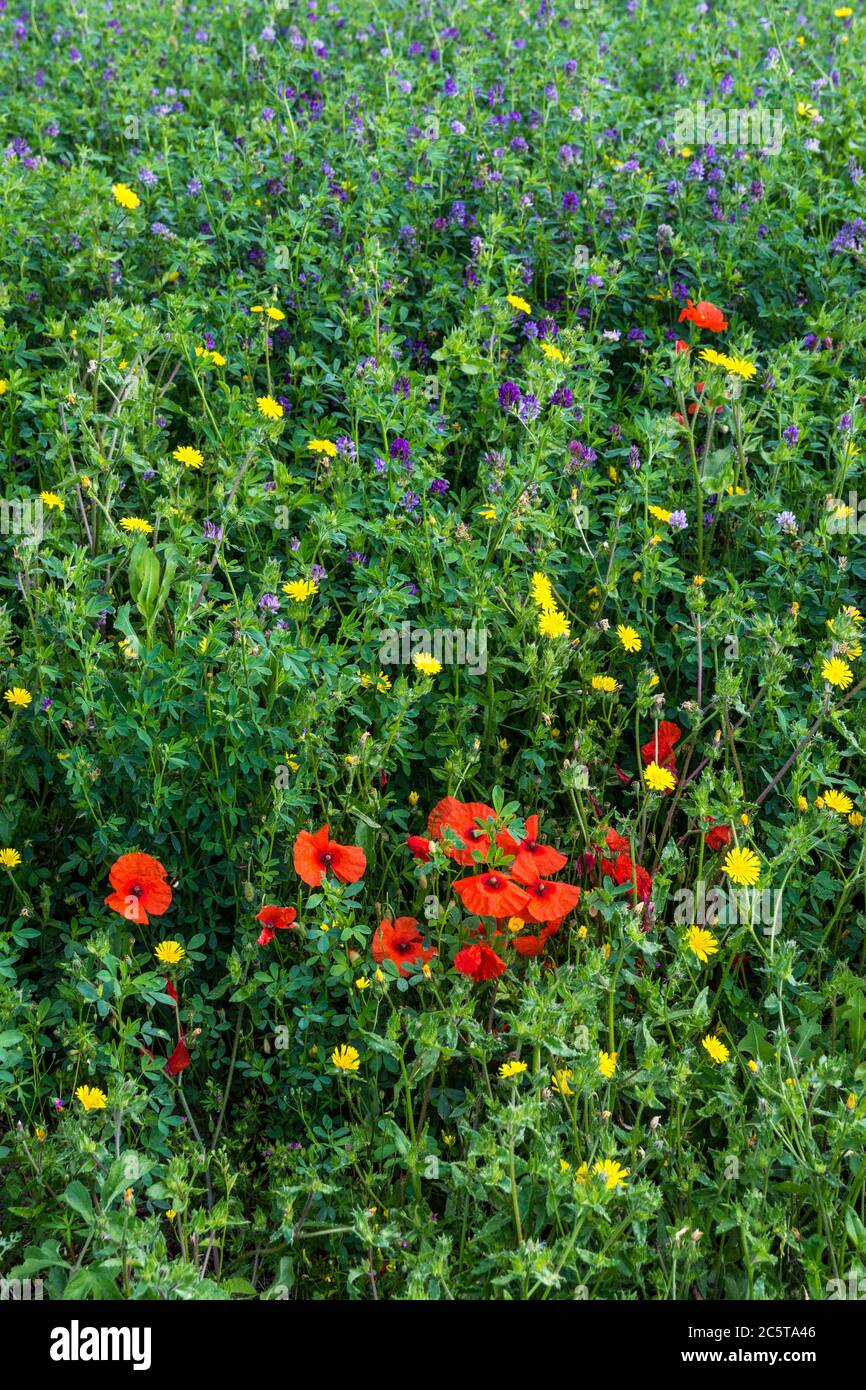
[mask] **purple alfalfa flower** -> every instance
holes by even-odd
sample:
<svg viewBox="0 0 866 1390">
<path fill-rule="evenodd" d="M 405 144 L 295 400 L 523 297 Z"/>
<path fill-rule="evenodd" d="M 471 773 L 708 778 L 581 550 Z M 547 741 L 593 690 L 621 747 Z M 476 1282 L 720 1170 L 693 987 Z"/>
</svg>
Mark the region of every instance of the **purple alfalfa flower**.
<svg viewBox="0 0 866 1390">
<path fill-rule="evenodd" d="M 859 255 L 863 247 L 863 242 L 866 237 L 866 222 L 859 217 L 844 223 L 830 245 L 831 252 L 841 253 L 849 250 Z"/>
<path fill-rule="evenodd" d="M 407 586 L 407 592 L 414 597 L 420 594 L 419 586 L 414 582 L 410 582 Z"/>
<path fill-rule="evenodd" d="M 797 426 L 793 425 L 787 425 L 782 432 L 782 436 L 786 443 L 793 445 L 797 443 L 799 439 L 799 430 Z"/>
<path fill-rule="evenodd" d="M 293 553 L 299 550 L 301 543 L 300 538 L 294 535 L 290 539 L 290 548 Z"/>
<path fill-rule="evenodd" d="M 713 511 L 709 511 L 704 514 L 703 522 L 705 529 L 713 525 L 715 518 Z"/>
<path fill-rule="evenodd" d="M 259 607 L 271 612 L 277 612 L 280 607 L 280 601 L 277 595 L 266 591 L 261 597 L 258 602 Z"/>
<path fill-rule="evenodd" d="M 796 517 L 790 510 L 786 509 L 776 515 L 775 520 L 781 532 L 785 534 L 796 534 L 798 529 L 798 525 Z"/>
<path fill-rule="evenodd" d="M 151 233 L 156 236 L 165 239 L 173 239 L 174 234 L 168 226 L 160 221 L 156 221 L 151 224 Z"/>
<path fill-rule="evenodd" d="M 726 72 L 721 78 L 718 85 L 719 94 L 722 96 L 730 95 L 734 87 L 734 80 L 731 72 Z"/>
<path fill-rule="evenodd" d="M 838 423 L 838 427 L 839 431 L 845 434 L 850 434 L 853 426 L 853 415 L 849 412 L 845 412 L 841 417 Z"/>
<path fill-rule="evenodd" d="M 209 519 L 205 519 L 203 526 L 203 535 L 204 539 L 218 543 L 222 541 L 223 537 L 222 529 Z"/>
<path fill-rule="evenodd" d="M 671 512 L 668 524 L 675 530 L 682 530 L 686 529 L 688 524 L 686 514 L 684 510 L 679 509 Z"/>
<path fill-rule="evenodd" d="M 586 278 L 586 285 L 591 288 L 599 288 L 603 287 L 604 283 L 603 279 L 599 276 L 591 272 Z"/>
<path fill-rule="evenodd" d="M 392 388 L 392 393 L 396 396 L 402 396 L 404 399 L 409 397 L 411 388 L 409 379 L 404 376 L 400 376 L 394 382 Z"/>
<path fill-rule="evenodd" d="M 348 459 L 353 462 L 356 457 L 356 448 L 354 442 L 349 436 L 341 435 L 335 441 L 335 445 L 340 456 Z"/>
<path fill-rule="evenodd" d="M 498 400 L 500 408 L 504 410 L 511 410 L 521 401 L 521 393 L 516 384 L 509 380 L 502 383 L 498 390 Z"/>
<path fill-rule="evenodd" d="M 292 404 L 288 397 L 281 394 L 276 397 L 277 402 L 283 409 L 284 413 L 288 414 L 292 409 Z"/>
<path fill-rule="evenodd" d="M 414 511 L 420 504 L 420 497 L 412 491 L 408 491 L 403 494 L 401 501 L 405 510 L 410 513 Z"/>
<path fill-rule="evenodd" d="M 569 387 L 561 386 L 556 389 L 551 396 L 550 401 L 551 404 L 558 407 L 569 408 L 573 405 L 574 398 L 573 393 Z"/>
<path fill-rule="evenodd" d="M 152 479 L 157 476 L 157 471 L 152 469 L 146 469 L 141 473 L 142 480 L 148 481 Z"/>
<path fill-rule="evenodd" d="M 853 155 L 849 158 L 847 168 L 848 176 L 852 184 L 857 185 L 864 178 L 864 169 L 859 164 Z"/>
<path fill-rule="evenodd" d="M 51 707 L 53 703 L 49 696 L 44 696 L 40 703 L 40 710 L 47 711 Z"/>
<path fill-rule="evenodd" d="M 531 393 L 526 393 L 522 397 L 518 407 L 518 416 L 522 423 L 528 424 L 534 421 L 538 417 L 540 406 L 537 397 Z"/>
<path fill-rule="evenodd" d="M 311 567 L 310 573 L 310 577 L 313 582 L 318 583 L 327 577 L 327 571 L 323 566 L 315 562 Z"/>
<path fill-rule="evenodd" d="M 154 171 L 148 167 L 143 166 L 138 169 L 138 179 L 145 187 L 154 187 L 158 182 L 158 177 Z"/>
<path fill-rule="evenodd" d="M 389 453 L 391 458 L 396 460 L 407 461 L 410 457 L 410 446 L 408 440 L 400 436 L 396 436 L 391 442 L 389 448 Z"/>
<path fill-rule="evenodd" d="M 194 197 L 199 195 L 202 191 L 202 182 L 197 178 L 190 178 L 187 183 L 186 188 L 189 195 Z"/>
<path fill-rule="evenodd" d="M 379 456 L 376 456 L 373 461 L 373 469 L 376 474 L 384 474 L 387 470 L 387 464 L 385 460 Z"/>
<path fill-rule="evenodd" d="M 363 552 L 353 550 L 348 552 L 345 558 L 346 563 L 363 567 L 368 566 L 369 562 L 368 556 Z"/>
<path fill-rule="evenodd" d="M 581 441 L 575 440 L 571 440 L 568 445 L 572 465 L 579 468 L 584 468 L 597 461 L 597 455 L 595 450 L 585 445 Z"/>
<path fill-rule="evenodd" d="M 630 467 L 636 470 L 641 467 L 641 461 L 639 451 L 636 445 L 632 444 L 630 447 L 628 457 L 628 462 Z"/>
<path fill-rule="evenodd" d="M 578 211 L 579 205 L 579 199 L 577 193 L 567 189 L 562 196 L 562 210 L 566 213 L 573 213 Z"/>
<path fill-rule="evenodd" d="M 437 495 L 441 496 L 448 492 L 450 485 L 446 479 L 438 478 L 431 481 L 429 488 L 430 495 Z"/>
</svg>

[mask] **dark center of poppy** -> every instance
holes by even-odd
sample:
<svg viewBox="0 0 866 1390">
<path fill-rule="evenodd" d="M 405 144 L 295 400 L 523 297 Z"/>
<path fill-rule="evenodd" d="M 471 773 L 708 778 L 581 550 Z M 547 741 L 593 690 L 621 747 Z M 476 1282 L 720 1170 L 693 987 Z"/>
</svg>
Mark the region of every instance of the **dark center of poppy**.
<svg viewBox="0 0 866 1390">
<path fill-rule="evenodd" d="M 330 867 L 333 861 L 333 856 L 329 853 L 324 853 L 321 857 L 321 864 L 326 867 Z"/>
<path fill-rule="evenodd" d="M 497 890 L 502 886 L 502 882 L 498 876 L 494 874 L 491 874 L 486 877 L 485 886 L 492 890 Z"/>
<path fill-rule="evenodd" d="M 530 853 L 534 852 L 538 849 L 538 845 L 536 841 L 528 839 L 525 839 L 522 844 L 522 848 Z"/>
<path fill-rule="evenodd" d="M 540 881 L 533 886 L 532 891 L 539 897 L 544 896 L 548 890 L 549 885 L 542 881 Z"/>
<path fill-rule="evenodd" d="M 412 950 L 413 943 L 408 940 L 399 940 L 394 943 L 394 949 L 401 953 L 407 953 Z"/>
<path fill-rule="evenodd" d="M 483 832 L 475 828 L 472 828 L 467 833 L 467 839 L 473 842 L 483 838 Z"/>
<path fill-rule="evenodd" d="M 137 897 L 141 896 L 143 890 L 141 884 L 135 884 L 130 887 L 129 892 L 131 896 L 135 896 Z"/>
</svg>

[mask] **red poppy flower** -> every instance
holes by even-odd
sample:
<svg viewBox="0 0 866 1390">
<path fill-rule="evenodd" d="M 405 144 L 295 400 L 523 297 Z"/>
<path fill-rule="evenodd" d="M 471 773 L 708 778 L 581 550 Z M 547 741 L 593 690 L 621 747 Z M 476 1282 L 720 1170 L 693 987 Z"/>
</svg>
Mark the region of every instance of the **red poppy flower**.
<svg viewBox="0 0 866 1390">
<path fill-rule="evenodd" d="M 676 758 L 672 748 L 681 737 L 681 729 L 671 721 L 663 720 L 658 723 L 657 734 L 641 747 L 641 755 L 645 765 L 655 762 L 661 767 L 676 771 Z"/>
<path fill-rule="evenodd" d="M 374 934 L 372 945 L 372 957 L 379 965 L 387 957 L 397 966 L 400 974 L 406 977 L 410 972 L 405 966 L 418 962 L 423 965 L 436 954 L 435 948 L 424 947 L 417 920 L 409 917 L 399 917 L 392 923 L 388 918 L 382 921 Z"/>
<path fill-rule="evenodd" d="M 191 1062 L 191 1056 L 184 1040 L 183 1033 L 180 1038 L 173 1052 L 165 1065 L 164 1070 L 169 1076 L 174 1075 L 184 1070 Z"/>
<path fill-rule="evenodd" d="M 618 853 L 630 850 L 630 843 L 628 839 L 611 828 L 607 828 L 605 834 L 605 842 L 608 848 L 614 852 Z"/>
<path fill-rule="evenodd" d="M 675 349 L 677 354 L 690 351 L 689 346 L 684 340 L 677 339 L 675 343 Z"/>
<path fill-rule="evenodd" d="M 414 858 L 422 862 L 427 862 L 431 858 L 431 840 L 420 836 L 411 835 L 407 837 L 406 843 Z"/>
<path fill-rule="evenodd" d="M 165 991 L 172 999 L 177 1004 L 179 996 L 171 980 L 167 975 L 165 978 Z"/>
<path fill-rule="evenodd" d="M 265 905 L 256 916 L 256 920 L 262 923 L 263 928 L 257 940 L 257 944 L 264 945 L 269 945 L 273 938 L 276 930 L 285 930 L 293 926 L 297 918 L 297 913 L 295 907 L 283 907 L 271 905 Z"/>
<path fill-rule="evenodd" d="M 730 843 L 732 836 L 731 829 L 727 826 L 721 825 L 717 825 L 712 827 L 704 837 L 705 844 L 712 850 L 717 851 L 722 849 Z"/>
<path fill-rule="evenodd" d="M 106 904 L 129 921 L 139 924 L 147 924 L 149 920 L 148 914 L 161 917 L 172 903 L 172 890 L 166 879 L 166 870 L 158 860 L 147 854 L 132 853 L 119 857 L 110 870 L 109 879 L 115 891 L 104 900 Z"/>
<path fill-rule="evenodd" d="M 713 332 L 719 332 L 728 328 L 728 322 L 724 319 L 722 311 L 708 301 L 700 301 L 694 306 L 689 298 L 686 307 L 680 312 L 678 323 L 688 319 L 700 328 L 705 328 Z"/>
<path fill-rule="evenodd" d="M 454 958 L 454 966 L 457 971 L 470 977 L 477 983 L 496 978 L 505 972 L 506 964 L 492 949 L 482 943 L 478 943 L 461 949 Z"/>
<path fill-rule="evenodd" d="M 474 802 L 463 803 L 453 797 L 445 797 L 433 808 L 428 821 L 428 833 L 431 839 L 443 840 L 443 831 L 446 826 L 459 837 L 464 847 L 455 849 L 444 843 L 445 853 L 463 867 L 470 867 L 476 863 L 474 856 L 480 850 L 485 859 L 490 847 L 490 837 L 476 824 L 477 820 L 484 821 L 495 818 L 495 813 L 487 804 Z"/>
<path fill-rule="evenodd" d="M 357 882 L 363 875 L 366 868 L 366 856 L 359 846 L 345 846 L 329 839 L 327 823 L 314 834 L 301 830 L 294 844 L 293 859 L 295 869 L 301 879 L 310 886 L 319 887 L 325 873 L 333 874 L 342 883 Z"/>
<path fill-rule="evenodd" d="M 523 916 L 530 896 L 505 873 L 491 871 L 456 881 L 452 888 L 460 897 L 467 911 L 482 916 L 501 918 L 513 916 Z"/>
<path fill-rule="evenodd" d="M 539 843 L 539 816 L 529 816 L 526 821 L 526 836 L 518 843 L 507 830 L 502 832 L 496 838 L 496 845 L 506 853 L 516 855 L 509 870 L 523 882 L 528 881 L 518 873 L 518 868 L 528 874 L 530 879 L 544 874 L 555 873 L 567 864 L 567 858 L 554 848 Z"/>
<path fill-rule="evenodd" d="M 532 881 L 525 880 L 529 901 L 522 915 L 536 922 L 549 922 L 564 918 L 577 905 L 581 892 L 579 887 L 564 883 L 537 878 Z"/>
<path fill-rule="evenodd" d="M 636 882 L 638 895 L 641 901 L 645 902 L 649 900 L 651 894 L 652 880 L 649 874 L 640 865 L 634 865 L 628 853 L 621 852 L 614 863 L 608 860 L 602 860 L 602 869 L 603 875 L 612 879 L 619 885 Z M 632 888 L 632 897 L 634 897 L 634 888 Z"/>
<path fill-rule="evenodd" d="M 517 952 L 524 957 L 533 957 L 541 953 L 549 937 L 556 933 L 560 927 L 560 920 L 544 926 L 538 935 L 532 934 L 523 935 L 514 939 L 512 944 Z"/>
</svg>

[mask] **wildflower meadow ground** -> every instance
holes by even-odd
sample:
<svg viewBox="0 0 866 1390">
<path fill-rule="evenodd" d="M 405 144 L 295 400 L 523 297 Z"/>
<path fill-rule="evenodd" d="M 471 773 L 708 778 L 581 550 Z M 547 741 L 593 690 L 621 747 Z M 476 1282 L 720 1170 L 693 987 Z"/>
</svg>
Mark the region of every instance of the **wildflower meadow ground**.
<svg viewBox="0 0 866 1390">
<path fill-rule="evenodd" d="M 855 5 L 623 0 L 307 0 L 0 3 L 0 1293 L 27 1280 L 48 1300 L 426 1300 L 823 1301 L 866 1297 L 866 716 L 866 358 L 866 9 Z"/>
</svg>

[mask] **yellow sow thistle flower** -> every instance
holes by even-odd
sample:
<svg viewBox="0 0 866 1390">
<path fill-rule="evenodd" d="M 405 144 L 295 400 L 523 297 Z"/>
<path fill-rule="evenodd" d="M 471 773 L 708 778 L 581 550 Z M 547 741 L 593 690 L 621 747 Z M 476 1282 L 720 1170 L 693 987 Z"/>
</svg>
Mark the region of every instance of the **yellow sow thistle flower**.
<svg viewBox="0 0 866 1390">
<path fill-rule="evenodd" d="M 527 1070 L 527 1064 L 521 1061 L 512 1060 L 501 1065 L 499 1069 L 499 1076 L 503 1079 L 513 1079 L 517 1077 Z"/>
<path fill-rule="evenodd" d="M 853 803 L 850 797 L 843 792 L 833 789 L 823 792 L 823 800 L 825 807 L 835 813 L 842 815 L 846 815 L 853 810 Z"/>
<path fill-rule="evenodd" d="M 573 1094 L 570 1083 L 573 1079 L 573 1071 L 567 1068 L 563 1068 L 553 1073 L 551 1080 L 551 1084 L 554 1091 L 558 1094 L 565 1096 L 569 1096 Z"/>
<path fill-rule="evenodd" d="M 858 811 L 853 811 L 848 817 L 849 824 L 854 828 L 858 828 L 864 824 L 864 815 Z"/>
<path fill-rule="evenodd" d="M 598 1070 L 606 1079 L 612 1079 L 616 1069 L 616 1052 L 610 1053 L 600 1050 L 598 1060 Z"/>
<path fill-rule="evenodd" d="M 26 689 L 21 687 L 13 686 L 5 691 L 4 698 L 10 706 L 15 707 L 25 708 L 30 705 L 32 698 L 32 694 Z"/>
<path fill-rule="evenodd" d="M 270 420 L 280 420 L 284 414 L 283 406 L 278 403 L 271 395 L 266 395 L 261 397 L 257 398 L 257 406 L 261 415 Z"/>
<path fill-rule="evenodd" d="M 4 395 L 8 389 L 8 381 L 5 379 L 0 379 L 0 396 Z"/>
<path fill-rule="evenodd" d="M 7 847 L 0 850 L 0 866 L 9 870 L 16 868 L 22 863 L 22 858 L 19 852 L 15 848 Z"/>
<path fill-rule="evenodd" d="M 307 443 L 307 449 L 312 452 L 326 455 L 330 457 L 335 457 L 337 453 L 336 445 L 329 439 L 313 439 Z"/>
<path fill-rule="evenodd" d="M 185 950 L 179 942 L 172 940 L 165 940 L 157 945 L 154 951 L 155 958 L 162 964 L 167 965 L 179 964 L 185 956 Z"/>
<path fill-rule="evenodd" d="M 672 514 L 670 511 L 652 504 L 648 509 L 649 514 L 656 520 L 665 524 L 669 521 Z"/>
<path fill-rule="evenodd" d="M 809 803 L 806 797 L 800 795 L 797 800 L 797 807 L 800 812 L 805 812 L 808 808 Z"/>
<path fill-rule="evenodd" d="M 102 1090 L 85 1085 L 81 1085 L 75 1092 L 75 1096 L 79 1100 L 85 1111 L 105 1109 L 107 1104 L 107 1096 Z"/>
<path fill-rule="evenodd" d="M 718 1064 L 722 1064 L 728 1060 L 729 1056 L 729 1050 L 718 1038 L 713 1035 L 709 1034 L 702 1039 L 702 1046 L 713 1061 Z"/>
<path fill-rule="evenodd" d="M 40 501 L 50 510 L 57 509 L 63 512 L 64 508 L 64 502 L 58 494 L 48 491 L 44 491 L 40 493 Z"/>
<path fill-rule="evenodd" d="M 540 346 L 547 360 L 553 361 L 564 362 L 565 358 L 560 349 L 556 346 L 547 342 L 543 342 Z"/>
<path fill-rule="evenodd" d="M 478 515 L 488 522 L 492 522 L 496 520 L 497 514 L 495 506 L 490 505 L 479 509 Z"/>
<path fill-rule="evenodd" d="M 759 1069 L 759 1063 L 753 1059 L 749 1059 L 748 1064 L 748 1069 L 753 1073 L 757 1073 Z"/>
<path fill-rule="evenodd" d="M 644 769 L 644 781 L 650 790 L 662 793 L 673 790 L 676 785 L 676 780 L 673 774 L 669 769 L 661 767 L 654 760 Z"/>
<path fill-rule="evenodd" d="M 710 931 L 693 924 L 687 931 L 685 937 L 685 945 L 701 962 L 706 963 L 710 955 L 716 954 L 718 950 L 718 943 Z"/>
<path fill-rule="evenodd" d="M 336 1047 L 331 1055 L 331 1062 L 339 1071 L 357 1071 L 360 1066 L 360 1057 L 358 1051 L 352 1046 L 343 1044 Z"/>
<path fill-rule="evenodd" d="M 253 306 L 249 311 L 254 314 L 264 314 L 270 319 L 274 321 L 282 321 L 285 317 L 284 312 L 274 307 Z"/>
<path fill-rule="evenodd" d="M 742 886 L 754 886 L 758 882 L 760 875 L 760 861 L 756 853 L 750 849 L 736 847 L 727 853 L 722 865 L 723 870 L 735 885 Z"/>
<path fill-rule="evenodd" d="M 129 533 L 149 534 L 153 531 L 153 527 L 151 523 L 145 519 L 137 517 L 123 517 L 120 523 L 122 529 Z"/>
<path fill-rule="evenodd" d="M 543 609 L 555 607 L 555 599 L 551 583 L 547 577 L 541 572 L 534 572 L 531 577 L 530 584 L 530 594 L 535 603 Z"/>
<path fill-rule="evenodd" d="M 281 590 L 296 603 L 300 604 L 304 602 L 310 597 L 318 592 L 318 584 L 311 580 L 298 580 L 284 583 Z"/>
<path fill-rule="evenodd" d="M 618 688 L 618 683 L 613 677 L 602 675 L 596 675 L 592 677 L 591 684 L 593 690 L 609 694 L 615 693 Z"/>
<path fill-rule="evenodd" d="M 370 987 L 370 980 L 366 977 L 362 976 L 355 980 L 355 987 L 362 992 Z"/>
<path fill-rule="evenodd" d="M 422 652 L 416 654 L 413 658 L 413 665 L 422 675 L 432 677 L 440 673 L 442 669 L 441 663 L 432 656 Z"/>
<path fill-rule="evenodd" d="M 123 183 L 116 183 L 112 185 L 112 193 L 117 203 L 126 210 L 130 211 L 137 209 L 140 205 L 140 199 L 136 193 L 127 185 Z"/>
<path fill-rule="evenodd" d="M 629 1170 L 624 1168 L 615 1160 L 604 1160 L 595 1163 L 592 1170 L 594 1175 L 602 1177 L 608 1190 L 614 1190 L 618 1188 L 627 1186 L 625 1179 L 628 1175 Z M 584 1170 L 586 1165 L 583 1165 Z"/>
<path fill-rule="evenodd" d="M 172 457 L 189 468 L 194 469 L 200 469 L 204 461 L 203 455 L 198 450 L 191 446 L 180 446 L 173 451 Z"/>
<path fill-rule="evenodd" d="M 616 635 L 625 651 L 631 653 L 638 653 L 641 649 L 641 640 L 635 629 L 629 626 L 619 624 L 616 629 Z"/>
<path fill-rule="evenodd" d="M 511 294 L 506 296 L 507 303 L 516 310 L 528 315 L 531 313 L 531 307 L 527 301 L 519 296 Z"/>
<path fill-rule="evenodd" d="M 570 636 L 570 625 L 564 614 L 555 609 L 542 612 L 538 619 L 538 628 L 541 635 L 550 639 Z"/>
<path fill-rule="evenodd" d="M 837 657 L 833 657 L 823 662 L 821 673 L 823 679 L 830 685 L 846 690 L 853 682 L 853 672 L 848 663 Z"/>
</svg>

